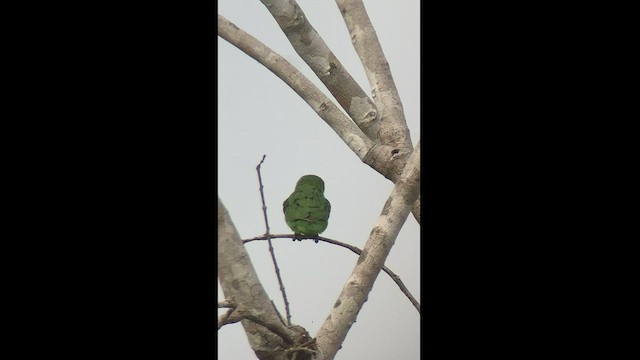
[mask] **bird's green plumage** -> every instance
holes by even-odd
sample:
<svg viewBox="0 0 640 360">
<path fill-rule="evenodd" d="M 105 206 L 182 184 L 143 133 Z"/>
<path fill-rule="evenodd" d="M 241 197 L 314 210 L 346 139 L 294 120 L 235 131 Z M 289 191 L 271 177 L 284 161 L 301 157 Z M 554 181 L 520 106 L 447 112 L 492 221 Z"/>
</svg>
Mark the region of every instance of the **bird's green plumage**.
<svg viewBox="0 0 640 360">
<path fill-rule="evenodd" d="M 327 228 L 331 207 L 330 203 L 324 196 L 324 182 L 320 177 L 313 175 L 305 175 L 298 180 L 294 192 L 283 202 L 283 208 L 286 222 L 296 235 L 301 234 L 311 236 L 316 236 L 322 232 Z"/>
</svg>

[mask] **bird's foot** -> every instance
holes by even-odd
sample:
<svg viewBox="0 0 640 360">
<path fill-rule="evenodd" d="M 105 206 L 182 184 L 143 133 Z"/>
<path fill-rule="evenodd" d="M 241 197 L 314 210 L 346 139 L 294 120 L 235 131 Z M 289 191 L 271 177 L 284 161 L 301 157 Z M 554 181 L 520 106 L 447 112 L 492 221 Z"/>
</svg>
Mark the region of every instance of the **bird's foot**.
<svg viewBox="0 0 640 360">
<path fill-rule="evenodd" d="M 292 241 L 299 240 L 297 241 L 302 241 L 302 235 L 297 233 L 294 233 L 294 237 L 293 235 Z"/>
<path fill-rule="evenodd" d="M 319 235 L 316 235 L 314 238 L 314 242 L 317 244 L 319 241 Z"/>
</svg>

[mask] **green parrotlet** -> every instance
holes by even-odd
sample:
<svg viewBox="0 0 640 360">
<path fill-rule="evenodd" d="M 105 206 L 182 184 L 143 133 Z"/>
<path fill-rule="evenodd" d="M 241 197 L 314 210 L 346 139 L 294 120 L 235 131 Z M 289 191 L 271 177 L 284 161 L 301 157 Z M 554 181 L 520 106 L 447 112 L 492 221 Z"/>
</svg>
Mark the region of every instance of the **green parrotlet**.
<svg viewBox="0 0 640 360">
<path fill-rule="evenodd" d="M 294 231 L 294 241 L 302 235 L 306 235 L 310 237 L 315 237 L 315 242 L 318 243 L 318 235 L 327 228 L 331 207 L 330 203 L 324 196 L 324 182 L 320 177 L 313 175 L 305 175 L 300 178 L 297 183 L 294 192 L 283 202 L 283 210 L 286 222 L 290 228 Z"/>
</svg>

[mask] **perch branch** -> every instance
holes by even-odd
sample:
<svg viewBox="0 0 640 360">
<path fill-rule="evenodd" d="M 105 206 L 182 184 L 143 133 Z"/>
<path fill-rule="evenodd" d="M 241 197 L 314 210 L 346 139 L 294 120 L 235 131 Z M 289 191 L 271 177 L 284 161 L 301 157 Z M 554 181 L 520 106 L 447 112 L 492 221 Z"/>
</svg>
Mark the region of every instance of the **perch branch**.
<svg viewBox="0 0 640 360">
<path fill-rule="evenodd" d="M 420 303 L 416 300 L 398 275 L 385 266 L 381 269 L 390 276 L 393 281 L 397 284 L 400 289 L 410 301 L 420 314 L 421 312 L 420 307 Z M 320 236 L 318 238 L 314 237 L 303 237 L 302 238 L 298 237 L 297 239 L 305 239 L 322 241 L 343 247 L 361 256 L 362 250 L 349 244 L 328 238 Z M 294 238 L 294 234 L 272 234 L 270 239 L 283 238 Z M 261 240 L 267 240 L 266 235 L 243 240 L 245 244 L 249 242 Z"/>
</svg>

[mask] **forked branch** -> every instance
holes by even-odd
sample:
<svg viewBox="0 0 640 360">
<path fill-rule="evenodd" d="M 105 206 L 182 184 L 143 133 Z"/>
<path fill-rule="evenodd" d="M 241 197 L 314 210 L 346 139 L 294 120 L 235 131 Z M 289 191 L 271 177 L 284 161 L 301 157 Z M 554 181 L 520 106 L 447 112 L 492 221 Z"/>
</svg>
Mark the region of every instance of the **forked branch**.
<svg viewBox="0 0 640 360">
<path fill-rule="evenodd" d="M 376 224 L 373 229 L 352 273 L 342 290 L 331 312 L 317 333 L 318 347 L 322 356 L 319 360 L 326 360 L 333 359 L 341 346 L 350 328 L 355 322 L 357 316 L 362 308 L 385 261 L 420 191 L 420 142 L 418 142 L 401 176 L 384 206 Z"/>
<path fill-rule="evenodd" d="M 384 54 L 376 33 L 361 0 L 336 0 L 352 40 L 355 49 L 359 56 L 368 78 L 381 119 L 380 141 L 384 144 L 389 144 L 405 152 L 407 156 L 411 154 L 413 148 L 400 98 L 392 76 L 389 64 Z"/>
<path fill-rule="evenodd" d="M 403 282 L 400 277 L 387 267 L 383 265 L 382 270 L 387 273 L 418 311 L 420 314 L 420 304 L 411 293 Z M 320 236 L 318 237 L 309 237 L 308 240 L 317 240 L 333 244 L 348 249 L 354 253 L 359 255 L 363 252 L 358 248 L 349 244 L 325 237 Z M 270 239 L 283 238 L 294 238 L 294 234 L 272 234 Z M 243 240 L 245 244 L 253 241 L 266 240 L 266 235 Z M 300 240 L 300 237 L 296 238 Z"/>
<path fill-rule="evenodd" d="M 380 125 L 380 121 L 376 107 L 367 94 L 357 83 L 336 57 L 310 23 L 304 13 L 295 0 L 261 0 L 278 24 L 299 56 L 304 60 L 336 99 L 339 104 L 370 139 L 376 142 Z"/>
<path fill-rule="evenodd" d="M 255 38 L 237 27 L 222 16 L 218 14 L 218 35 L 235 46 L 266 67 L 293 89 L 339 136 L 352 151 L 363 161 L 374 144 L 332 101 L 307 78 L 285 59 Z"/>
</svg>

